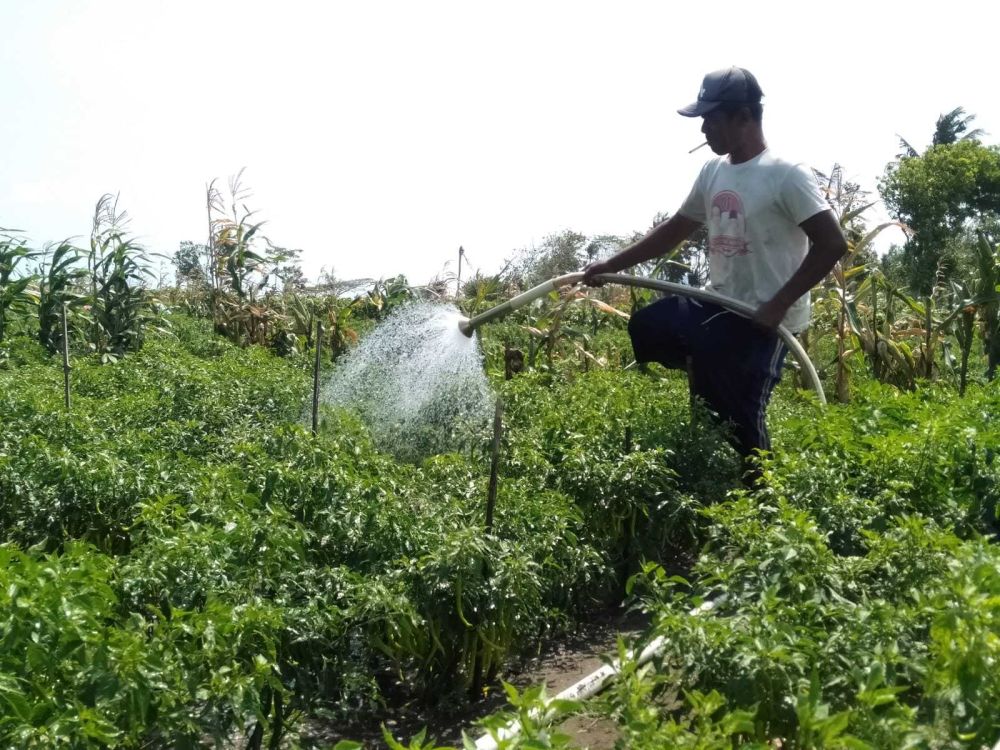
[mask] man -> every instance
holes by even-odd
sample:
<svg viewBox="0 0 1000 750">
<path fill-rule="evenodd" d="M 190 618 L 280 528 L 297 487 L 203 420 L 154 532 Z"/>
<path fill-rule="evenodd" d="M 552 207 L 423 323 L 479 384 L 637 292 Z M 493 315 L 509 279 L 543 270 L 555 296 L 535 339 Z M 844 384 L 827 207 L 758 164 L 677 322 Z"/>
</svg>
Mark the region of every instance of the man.
<svg viewBox="0 0 1000 750">
<path fill-rule="evenodd" d="M 781 372 L 786 348 L 775 330 L 782 322 L 792 333 L 802 333 L 809 324 L 809 292 L 848 250 L 837 220 L 807 167 L 777 158 L 767 147 L 762 128 L 762 91 L 755 77 L 746 69 L 733 67 L 706 75 L 696 102 L 678 111 L 682 116 L 702 118 L 702 132 L 717 157 L 705 164 L 691 192 L 677 213 L 637 242 L 609 259 L 588 265 L 583 281 L 593 284 L 595 274 L 613 273 L 669 252 L 705 223 L 709 234 L 709 289 L 756 307 L 753 319 L 747 319 L 718 306 L 681 297 L 666 297 L 635 313 L 628 328 L 637 360 L 682 369 L 690 356 L 692 389 L 723 421 L 731 424 L 733 441 L 754 481 L 754 453 L 771 449 L 764 412 Z"/>
</svg>

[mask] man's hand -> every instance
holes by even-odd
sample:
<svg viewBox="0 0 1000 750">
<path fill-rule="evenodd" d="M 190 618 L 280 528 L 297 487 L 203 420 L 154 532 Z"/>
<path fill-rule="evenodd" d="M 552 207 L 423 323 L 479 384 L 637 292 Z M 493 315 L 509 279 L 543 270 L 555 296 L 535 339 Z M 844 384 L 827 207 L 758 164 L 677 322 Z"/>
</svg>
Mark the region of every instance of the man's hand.
<svg viewBox="0 0 1000 750">
<path fill-rule="evenodd" d="M 604 283 L 594 277 L 601 274 L 612 273 L 614 272 L 606 261 L 597 261 L 587 265 L 584 269 L 584 274 L 582 282 L 589 286 L 600 287 Z"/>
<path fill-rule="evenodd" d="M 787 313 L 788 306 L 773 298 L 759 306 L 752 318 L 752 322 L 760 328 L 772 332 L 776 331 Z"/>
</svg>

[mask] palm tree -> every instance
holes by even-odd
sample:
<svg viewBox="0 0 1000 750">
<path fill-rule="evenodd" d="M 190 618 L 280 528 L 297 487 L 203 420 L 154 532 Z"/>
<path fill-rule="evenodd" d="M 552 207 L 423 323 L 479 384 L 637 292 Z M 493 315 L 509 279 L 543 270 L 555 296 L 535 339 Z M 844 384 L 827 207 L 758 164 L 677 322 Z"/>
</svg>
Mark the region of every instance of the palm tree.
<svg viewBox="0 0 1000 750">
<path fill-rule="evenodd" d="M 958 107 L 947 113 L 940 115 L 937 121 L 931 145 L 949 144 L 964 140 L 977 140 L 986 133 L 980 128 L 969 130 L 969 126 L 976 116 L 972 115 L 966 115 L 964 108 Z"/>
<path fill-rule="evenodd" d="M 971 114 L 967 115 L 963 107 L 957 107 L 947 113 L 942 114 L 938 117 L 932 139 L 932 146 L 955 143 L 966 140 L 978 140 L 981 136 L 986 135 L 985 131 L 979 128 L 968 130 L 976 115 Z M 910 144 L 906 139 L 897 135 L 903 152 L 896 158 L 906 158 L 920 156 L 919 151 Z"/>
</svg>

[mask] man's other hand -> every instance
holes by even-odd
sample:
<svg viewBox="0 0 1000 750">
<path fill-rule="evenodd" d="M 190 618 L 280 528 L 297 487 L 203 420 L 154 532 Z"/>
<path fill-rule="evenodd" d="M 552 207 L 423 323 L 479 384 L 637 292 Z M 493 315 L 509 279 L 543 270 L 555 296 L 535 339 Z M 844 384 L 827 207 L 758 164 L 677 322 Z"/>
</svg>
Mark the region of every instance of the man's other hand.
<svg viewBox="0 0 1000 750">
<path fill-rule="evenodd" d="M 760 328 L 771 332 L 776 331 L 787 313 L 787 306 L 773 299 L 771 299 L 758 307 L 752 318 L 752 322 Z"/>
</svg>

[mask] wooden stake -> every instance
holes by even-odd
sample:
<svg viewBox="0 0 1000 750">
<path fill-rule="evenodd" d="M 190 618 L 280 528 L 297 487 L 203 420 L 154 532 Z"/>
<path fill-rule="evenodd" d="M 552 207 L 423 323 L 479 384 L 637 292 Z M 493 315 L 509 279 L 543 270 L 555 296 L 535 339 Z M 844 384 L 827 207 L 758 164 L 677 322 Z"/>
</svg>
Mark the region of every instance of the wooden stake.
<svg viewBox="0 0 1000 750">
<path fill-rule="evenodd" d="M 485 529 L 487 534 L 492 533 L 498 482 L 498 475 L 502 429 L 503 404 L 502 398 L 498 397 L 496 402 L 491 457 L 491 464 L 486 513 Z M 478 622 L 476 626 L 477 639 L 475 647 L 476 651 L 473 670 L 473 677 L 470 689 L 470 699 L 475 701 L 482 699 L 483 675 L 483 651 L 485 644 L 478 638 L 479 632 Z"/>
<path fill-rule="evenodd" d="M 320 395 L 320 380 L 322 339 L 323 331 L 322 321 L 317 321 L 317 327 L 316 348 L 314 370 L 313 396 L 312 413 L 312 433 L 315 435 L 318 431 L 318 418 Z"/>
<path fill-rule="evenodd" d="M 501 439 L 503 430 L 502 426 L 503 406 L 502 398 L 498 397 L 495 410 L 491 456 L 491 463 L 486 514 L 486 533 L 492 533 L 494 512 L 498 485 L 498 475 Z"/>
<path fill-rule="evenodd" d="M 685 369 L 687 376 L 689 391 L 689 404 L 693 415 L 696 410 L 695 407 L 696 396 L 695 385 L 695 378 L 693 358 L 690 354 L 685 357 Z"/>
<path fill-rule="evenodd" d="M 71 390 L 69 354 L 68 324 L 67 319 L 67 306 L 64 301 L 62 308 L 63 353 L 64 388 L 65 390 L 65 407 L 68 412 L 71 408 Z"/>
</svg>

